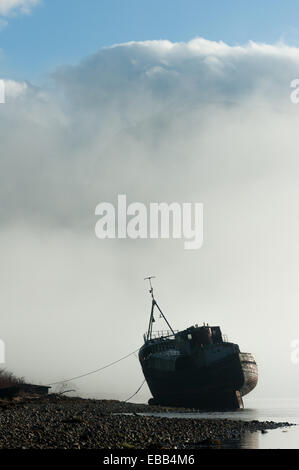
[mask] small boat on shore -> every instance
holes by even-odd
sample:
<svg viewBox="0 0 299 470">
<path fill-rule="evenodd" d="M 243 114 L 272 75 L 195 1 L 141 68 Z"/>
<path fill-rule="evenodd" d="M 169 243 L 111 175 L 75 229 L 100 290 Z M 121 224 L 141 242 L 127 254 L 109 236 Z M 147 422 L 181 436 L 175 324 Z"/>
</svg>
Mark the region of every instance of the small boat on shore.
<svg viewBox="0 0 299 470">
<path fill-rule="evenodd" d="M 153 397 L 149 400 L 149 404 L 193 408 L 208 410 L 222 410 L 243 408 L 243 397 L 255 388 L 258 380 L 258 371 L 256 361 L 251 353 L 241 352 L 238 344 L 228 342 L 223 336 L 219 326 L 195 325 L 181 331 L 174 331 L 154 298 L 151 278 L 147 278 L 150 283 L 150 292 L 152 299 L 152 304 L 148 329 L 147 333 L 144 337 L 144 343 L 139 352 L 139 359 L 145 378 Z M 168 327 L 168 331 L 153 332 L 154 314 L 155 307 L 159 311 L 160 317 L 164 319 Z"/>
</svg>

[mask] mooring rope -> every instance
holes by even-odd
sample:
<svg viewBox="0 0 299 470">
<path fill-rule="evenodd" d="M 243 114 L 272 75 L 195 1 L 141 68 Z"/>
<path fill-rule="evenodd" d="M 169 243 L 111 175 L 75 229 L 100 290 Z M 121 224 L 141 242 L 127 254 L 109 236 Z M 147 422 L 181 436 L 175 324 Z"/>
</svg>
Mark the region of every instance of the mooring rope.
<svg viewBox="0 0 299 470">
<path fill-rule="evenodd" d="M 123 401 L 126 402 L 127 402 L 132 398 L 140 391 L 143 386 L 145 382 L 145 378 L 142 383 L 135 393 L 125 400 Z"/>
<path fill-rule="evenodd" d="M 97 373 L 103 370 L 116 364 L 129 357 L 136 353 L 141 348 L 139 348 L 134 351 L 122 357 L 117 360 L 110 363 L 95 370 L 91 371 L 88 372 L 65 380 L 62 380 L 48 384 L 47 385 L 49 386 L 66 383 Z"/>
</svg>

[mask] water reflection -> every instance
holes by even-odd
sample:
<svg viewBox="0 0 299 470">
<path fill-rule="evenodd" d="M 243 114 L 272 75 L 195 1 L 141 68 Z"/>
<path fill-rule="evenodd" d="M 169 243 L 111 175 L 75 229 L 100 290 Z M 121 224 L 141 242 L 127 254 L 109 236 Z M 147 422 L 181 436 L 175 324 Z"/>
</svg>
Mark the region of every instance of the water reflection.
<svg viewBox="0 0 299 470">
<path fill-rule="evenodd" d="M 240 439 L 234 439 L 223 443 L 222 448 L 233 449 L 258 449 L 259 447 L 260 432 L 256 431 L 256 432 L 245 431 L 242 435 Z"/>
</svg>

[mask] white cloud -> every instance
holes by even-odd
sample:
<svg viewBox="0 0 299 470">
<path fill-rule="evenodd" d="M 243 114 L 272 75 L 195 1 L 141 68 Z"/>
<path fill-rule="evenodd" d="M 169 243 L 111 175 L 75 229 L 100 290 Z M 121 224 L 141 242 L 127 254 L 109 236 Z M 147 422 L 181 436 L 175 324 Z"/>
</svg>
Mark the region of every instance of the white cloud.
<svg viewBox="0 0 299 470">
<path fill-rule="evenodd" d="M 6 99 L 14 99 L 19 97 L 25 94 L 28 87 L 27 83 L 23 82 L 18 82 L 11 80 L 4 80 L 5 87 L 5 91 Z"/>
<path fill-rule="evenodd" d="M 41 0 L 0 0 L 0 14 L 4 16 L 8 16 L 13 13 L 18 12 L 26 14 L 30 13 L 30 12 L 34 6 L 35 7 L 40 1 Z"/>
<path fill-rule="evenodd" d="M 259 393 L 295 393 L 298 387 L 290 360 L 289 342 L 299 333 L 297 280 L 299 276 L 298 145 L 299 107 L 290 102 L 290 81 L 299 77 L 299 49 L 282 44 L 272 45 L 251 43 L 235 47 L 198 38 L 186 44 L 157 41 L 125 44 L 103 49 L 75 66 L 65 66 L 54 74 L 51 89 L 36 89 L 29 84 L 13 85 L 9 103 L 0 106 L 0 195 L 2 202 L 0 210 L 1 235 L 0 239 L 2 323 L 7 331 L 11 361 L 8 366 L 45 381 L 79 373 L 87 367 L 94 368 L 127 352 L 139 344 L 147 319 L 142 278 L 147 274 L 156 274 L 162 305 L 167 304 L 166 314 L 178 328 L 199 322 L 220 323 L 231 339 L 240 342 L 241 347 L 256 352 L 262 369 Z M 180 241 L 130 241 L 101 242 L 94 237 L 94 208 L 99 201 L 116 201 L 116 196 L 124 192 L 130 201 L 195 201 L 205 203 L 205 241 L 202 249 L 192 254 L 184 252 Z M 102 393 L 116 390 L 120 382 L 113 371 L 101 379 Z M 129 374 L 137 389 L 139 369 L 137 362 L 129 370 L 121 368 L 117 374 Z M 45 348 L 43 360 L 31 366 L 37 347 Z M 82 383 L 83 390 L 96 392 L 96 379 Z M 56 350 L 45 357 L 50 335 Z M 23 339 L 22 329 L 14 329 L 23 322 L 28 333 Z M 27 350 L 28 363 L 22 357 L 20 349 Z M 279 361 L 282 373 L 277 378 L 276 365 Z M 131 392 L 131 386 L 123 386 L 124 395 Z M 281 328 L 282 319 L 293 331 Z"/>
</svg>

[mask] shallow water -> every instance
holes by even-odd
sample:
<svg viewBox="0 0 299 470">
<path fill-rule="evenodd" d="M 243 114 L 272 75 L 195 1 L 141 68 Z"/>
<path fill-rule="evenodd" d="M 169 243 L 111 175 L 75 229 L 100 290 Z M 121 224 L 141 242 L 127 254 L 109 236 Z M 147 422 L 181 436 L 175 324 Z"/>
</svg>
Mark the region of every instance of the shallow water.
<svg viewBox="0 0 299 470">
<path fill-rule="evenodd" d="M 245 405 L 246 409 L 229 412 L 212 412 L 190 413 L 160 413 L 157 415 L 161 417 L 194 418 L 201 419 L 205 418 L 218 419 L 227 419 L 251 421 L 252 420 L 282 422 L 287 422 L 297 424 L 297 426 L 287 427 L 268 431 L 263 435 L 261 431 L 253 432 L 246 432 L 240 440 L 236 440 L 226 443 L 224 447 L 229 448 L 260 449 L 299 449 L 299 399 L 259 399 L 251 400 L 247 399 Z M 141 413 L 145 415 L 148 413 Z"/>
</svg>

